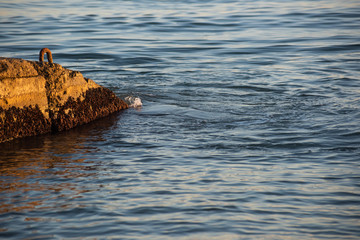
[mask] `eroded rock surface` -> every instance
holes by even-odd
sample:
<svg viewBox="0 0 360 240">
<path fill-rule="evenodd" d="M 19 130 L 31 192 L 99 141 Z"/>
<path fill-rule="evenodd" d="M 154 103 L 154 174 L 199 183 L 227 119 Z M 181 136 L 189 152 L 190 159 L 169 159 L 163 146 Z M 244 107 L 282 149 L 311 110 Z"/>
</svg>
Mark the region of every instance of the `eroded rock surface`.
<svg viewBox="0 0 360 240">
<path fill-rule="evenodd" d="M 42 63 L 20 59 L 10 58 L 0 58 L 0 142 L 8 141 L 15 138 L 36 135 L 51 132 L 67 130 L 76 126 L 81 125 L 110 114 L 117 111 L 128 108 L 127 104 L 116 96 L 113 92 L 97 84 L 92 80 L 84 77 L 80 72 L 67 69 L 56 63 Z"/>
</svg>

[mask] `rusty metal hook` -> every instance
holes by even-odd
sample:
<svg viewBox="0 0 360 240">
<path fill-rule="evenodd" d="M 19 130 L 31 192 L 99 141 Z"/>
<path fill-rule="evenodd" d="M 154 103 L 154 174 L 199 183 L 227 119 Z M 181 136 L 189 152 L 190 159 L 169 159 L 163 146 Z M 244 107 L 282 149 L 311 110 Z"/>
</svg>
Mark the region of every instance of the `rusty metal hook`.
<svg viewBox="0 0 360 240">
<path fill-rule="evenodd" d="M 51 51 L 47 48 L 42 48 L 39 54 L 39 61 L 42 63 L 44 60 L 44 56 L 45 52 L 47 54 L 47 58 L 49 63 L 53 63 L 53 60 Z"/>
</svg>

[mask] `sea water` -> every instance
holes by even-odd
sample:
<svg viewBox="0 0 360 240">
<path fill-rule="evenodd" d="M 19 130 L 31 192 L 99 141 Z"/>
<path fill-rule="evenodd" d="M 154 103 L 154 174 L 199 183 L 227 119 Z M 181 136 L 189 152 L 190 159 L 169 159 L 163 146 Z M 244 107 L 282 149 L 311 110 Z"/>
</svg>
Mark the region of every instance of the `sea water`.
<svg viewBox="0 0 360 240">
<path fill-rule="evenodd" d="M 52 51 L 55 62 L 73 70 L 81 71 L 83 75 L 112 90 L 120 97 L 141 105 L 66 132 L 26 138 L 0 144 L 0 238 L 5 239 L 360 239 L 360 2 L 356 0 L 297 0 L 293 1 L 275 0 L 143 0 L 129 1 L 123 0 L 91 1 L 75 0 L 1 0 L 0 5 L 0 56 L 37 60 L 39 50 L 46 46 Z"/>
</svg>

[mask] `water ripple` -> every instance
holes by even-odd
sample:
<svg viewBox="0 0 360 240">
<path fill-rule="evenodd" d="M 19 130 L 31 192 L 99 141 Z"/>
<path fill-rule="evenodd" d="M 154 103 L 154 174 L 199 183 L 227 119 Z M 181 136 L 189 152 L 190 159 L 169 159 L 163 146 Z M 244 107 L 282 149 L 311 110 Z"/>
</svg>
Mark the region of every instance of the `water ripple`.
<svg viewBox="0 0 360 240">
<path fill-rule="evenodd" d="M 109 88 L 122 98 L 130 96 L 141 99 L 142 105 L 63 133 L 16 140 L 0 145 L 0 238 L 13 239 L 61 238 L 168 239 L 315 239 L 359 239 L 359 157 L 360 153 L 359 62 L 359 4 L 355 1 L 315 1 L 299 0 L 295 2 L 277 1 L 192 0 L 170 1 L 63 1 L 53 0 L 45 1 L 3 1 L 0 10 L 0 49 L 3 56 L 37 60 L 39 48 L 47 46 L 52 50 L 55 62 L 78 71 Z"/>
</svg>

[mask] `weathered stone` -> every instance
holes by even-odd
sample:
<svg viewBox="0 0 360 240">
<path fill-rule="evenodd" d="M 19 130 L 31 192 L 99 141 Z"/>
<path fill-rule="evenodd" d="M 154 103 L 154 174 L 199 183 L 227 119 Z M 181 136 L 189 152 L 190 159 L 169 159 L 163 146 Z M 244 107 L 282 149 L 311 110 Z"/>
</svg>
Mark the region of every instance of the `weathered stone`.
<svg viewBox="0 0 360 240">
<path fill-rule="evenodd" d="M 43 76 L 39 75 L 32 62 L 20 59 L 4 58 L 0 58 L 0 106 L 5 110 L 12 107 L 17 107 L 21 108 L 25 106 L 34 105 L 32 106 L 38 105 L 39 109 L 46 115 L 47 115 L 45 111 L 48 107 L 48 103 L 45 86 L 46 80 Z"/>
<path fill-rule="evenodd" d="M 113 92 L 97 84 L 92 80 L 84 77 L 80 72 L 69 70 L 56 63 L 43 63 L 11 58 L 0 58 L 0 142 L 7 141 L 15 138 L 35 135 L 50 132 L 67 130 L 76 126 L 81 125 L 110 114 L 117 111 L 128 108 L 128 105 L 122 100 L 115 96 Z"/>
</svg>

